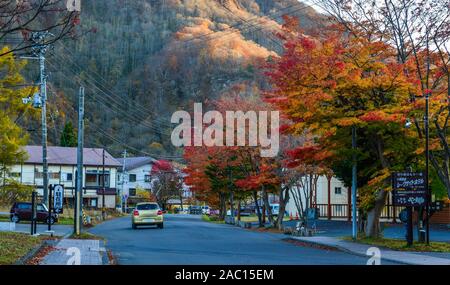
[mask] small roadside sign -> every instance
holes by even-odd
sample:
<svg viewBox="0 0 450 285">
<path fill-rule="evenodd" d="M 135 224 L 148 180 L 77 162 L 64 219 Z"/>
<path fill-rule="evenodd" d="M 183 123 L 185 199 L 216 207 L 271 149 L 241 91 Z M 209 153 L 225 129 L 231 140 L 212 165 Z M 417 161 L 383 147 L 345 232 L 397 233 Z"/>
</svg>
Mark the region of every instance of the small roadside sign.
<svg viewBox="0 0 450 285">
<path fill-rule="evenodd" d="M 63 213 L 63 206 L 64 190 L 64 186 L 62 185 L 54 185 L 53 190 L 53 211 L 58 214 Z"/>
</svg>

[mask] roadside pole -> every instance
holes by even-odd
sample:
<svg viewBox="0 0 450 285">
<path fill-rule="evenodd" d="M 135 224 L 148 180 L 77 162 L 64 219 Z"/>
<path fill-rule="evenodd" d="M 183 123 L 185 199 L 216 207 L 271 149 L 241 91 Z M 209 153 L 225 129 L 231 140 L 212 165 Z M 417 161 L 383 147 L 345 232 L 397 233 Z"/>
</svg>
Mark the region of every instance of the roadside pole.
<svg viewBox="0 0 450 285">
<path fill-rule="evenodd" d="M 48 232 L 52 231 L 51 230 L 52 211 L 52 195 L 53 185 L 49 185 L 49 195 L 48 212 Z"/>
<path fill-rule="evenodd" d="M 351 187 L 352 193 L 352 238 L 355 239 L 357 238 L 357 172 L 356 149 L 357 145 L 356 140 L 356 128 L 354 125 L 352 128 L 352 144 L 353 156 L 352 161 L 353 159 L 352 174 L 352 189 Z"/>
<path fill-rule="evenodd" d="M 82 216 L 81 218 L 82 208 L 81 198 L 82 193 L 83 183 L 83 145 L 84 123 L 84 87 L 80 87 L 79 94 L 79 99 L 78 122 L 78 137 L 77 162 L 76 193 L 74 217 L 74 227 L 75 227 L 74 231 L 76 235 L 80 235 L 81 224 Z"/>
<path fill-rule="evenodd" d="M 30 227 L 30 231 L 31 235 L 34 235 L 36 233 L 36 229 L 35 225 L 36 221 L 36 196 L 37 192 L 33 191 L 32 194 L 32 202 L 31 200 L 32 208 L 32 214 Z"/>
<path fill-rule="evenodd" d="M 103 147 L 102 156 L 102 193 L 102 219 L 105 220 L 106 220 L 105 203 L 105 150 Z"/>
<path fill-rule="evenodd" d="M 430 231 L 429 224 L 430 210 L 430 206 L 431 194 L 429 186 L 429 98 L 430 94 L 428 93 L 429 92 L 425 93 L 425 103 L 426 101 L 425 112 L 424 120 L 425 128 L 425 138 L 426 142 L 425 151 L 426 158 L 425 177 L 426 205 L 425 203 L 426 217 L 426 243 L 428 246 L 430 242 L 430 238 L 429 231 Z M 419 218 L 422 219 L 422 217 Z"/>
<path fill-rule="evenodd" d="M 406 206 L 407 212 L 407 235 L 406 233 L 407 246 L 412 246 L 413 244 L 413 219 L 412 217 L 413 213 L 412 208 L 413 207 L 409 206 L 407 208 Z"/>
<path fill-rule="evenodd" d="M 126 166 L 127 150 L 125 149 L 123 153 L 123 158 L 122 175 L 122 190 L 120 194 L 120 203 L 122 211 L 123 214 L 124 210 L 126 211 L 126 208 L 124 204 L 124 192 L 126 181 L 125 183 L 126 175 Z"/>
</svg>

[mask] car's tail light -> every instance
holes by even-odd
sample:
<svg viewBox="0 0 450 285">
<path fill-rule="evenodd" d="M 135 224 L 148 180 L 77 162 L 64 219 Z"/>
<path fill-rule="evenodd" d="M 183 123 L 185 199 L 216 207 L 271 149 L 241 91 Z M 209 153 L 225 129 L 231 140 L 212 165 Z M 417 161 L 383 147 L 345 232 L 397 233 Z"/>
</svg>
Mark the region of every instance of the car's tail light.
<svg viewBox="0 0 450 285">
<path fill-rule="evenodd" d="M 139 211 L 138 210 L 134 210 L 133 213 L 134 216 L 139 216 Z"/>
<path fill-rule="evenodd" d="M 157 215 L 162 215 L 163 213 L 163 211 L 162 210 L 158 210 Z"/>
</svg>

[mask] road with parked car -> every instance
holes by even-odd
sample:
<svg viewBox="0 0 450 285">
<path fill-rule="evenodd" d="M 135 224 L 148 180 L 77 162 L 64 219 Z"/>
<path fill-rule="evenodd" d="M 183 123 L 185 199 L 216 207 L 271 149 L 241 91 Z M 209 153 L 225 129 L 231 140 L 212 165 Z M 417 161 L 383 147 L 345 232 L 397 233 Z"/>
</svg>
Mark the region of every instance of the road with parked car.
<svg viewBox="0 0 450 285">
<path fill-rule="evenodd" d="M 112 220 L 101 224 L 90 230 L 91 233 L 102 236 L 107 239 L 106 244 L 116 257 L 119 264 L 193 264 L 197 265 L 214 264 L 220 265 L 263 264 L 366 264 L 367 258 L 353 255 L 333 250 L 320 249 L 296 245 L 285 240 L 288 236 L 274 233 L 258 232 L 229 225 L 212 223 L 203 221 L 200 215 L 170 214 L 164 214 L 164 229 L 152 225 L 148 226 L 143 226 L 133 229 L 132 224 L 133 218 L 129 216 Z"/>
</svg>

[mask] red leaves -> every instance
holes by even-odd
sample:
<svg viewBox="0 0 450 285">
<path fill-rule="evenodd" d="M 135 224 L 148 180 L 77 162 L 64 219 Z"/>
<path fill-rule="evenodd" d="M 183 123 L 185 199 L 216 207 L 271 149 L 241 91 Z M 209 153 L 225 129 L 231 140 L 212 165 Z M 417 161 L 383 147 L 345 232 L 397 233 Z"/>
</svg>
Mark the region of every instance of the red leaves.
<svg viewBox="0 0 450 285">
<path fill-rule="evenodd" d="M 399 114 L 388 114 L 382 111 L 371 111 L 359 117 L 359 119 L 365 122 L 401 122 L 402 116 Z"/>
<path fill-rule="evenodd" d="M 152 174 L 160 172 L 164 172 L 173 171 L 173 167 L 169 161 L 163 160 L 158 160 L 153 164 L 152 171 L 151 169 Z"/>
</svg>

